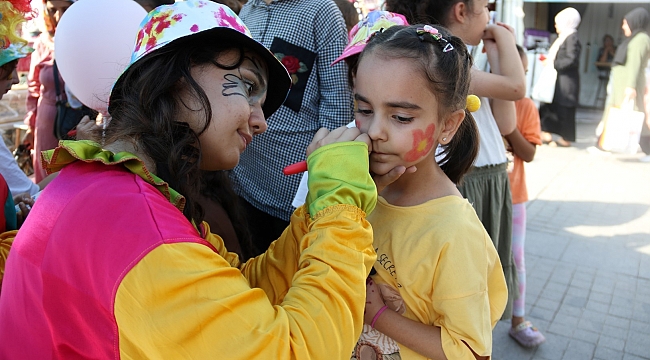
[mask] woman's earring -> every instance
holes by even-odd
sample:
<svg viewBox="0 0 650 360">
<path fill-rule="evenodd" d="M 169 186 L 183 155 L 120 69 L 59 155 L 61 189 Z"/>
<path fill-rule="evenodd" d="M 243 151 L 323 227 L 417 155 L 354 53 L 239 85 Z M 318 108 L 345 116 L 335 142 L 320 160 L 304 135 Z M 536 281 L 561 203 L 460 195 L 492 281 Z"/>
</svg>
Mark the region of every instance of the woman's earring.
<svg viewBox="0 0 650 360">
<path fill-rule="evenodd" d="M 445 137 L 444 136 L 442 140 L 445 141 L 448 139 Z"/>
</svg>

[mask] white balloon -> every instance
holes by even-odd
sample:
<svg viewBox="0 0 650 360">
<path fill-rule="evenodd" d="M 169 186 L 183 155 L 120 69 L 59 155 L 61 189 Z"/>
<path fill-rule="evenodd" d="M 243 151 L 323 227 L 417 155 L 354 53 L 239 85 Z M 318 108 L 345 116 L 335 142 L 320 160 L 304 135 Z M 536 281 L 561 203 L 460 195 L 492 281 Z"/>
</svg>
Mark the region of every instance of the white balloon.
<svg viewBox="0 0 650 360">
<path fill-rule="evenodd" d="M 110 92 L 115 81 L 129 63 L 141 22 L 147 13 L 139 4 L 132 0 L 78 0 L 64 13 L 57 26 L 55 36 L 55 58 L 61 75 L 69 89 L 84 105 L 106 114 Z"/>
</svg>

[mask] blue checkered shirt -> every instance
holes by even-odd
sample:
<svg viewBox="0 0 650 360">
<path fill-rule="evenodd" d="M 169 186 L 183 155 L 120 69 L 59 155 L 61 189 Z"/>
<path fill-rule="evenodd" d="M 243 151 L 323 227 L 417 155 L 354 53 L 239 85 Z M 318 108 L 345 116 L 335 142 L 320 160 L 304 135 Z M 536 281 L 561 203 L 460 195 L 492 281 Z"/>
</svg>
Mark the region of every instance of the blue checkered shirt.
<svg viewBox="0 0 650 360">
<path fill-rule="evenodd" d="M 263 0 L 250 0 L 242 9 L 239 15 L 250 30 L 253 37 L 279 56 L 278 43 L 286 45 L 281 50 L 289 55 L 291 50 L 299 47 L 296 53 L 307 53 L 304 59 L 307 64 L 296 73 L 292 89 L 293 105 L 288 105 L 289 101 L 268 119 L 268 130 L 263 134 L 256 136 L 242 155 L 239 165 L 231 172 L 231 178 L 237 193 L 257 208 L 273 216 L 288 221 L 294 209 L 291 204 L 302 175 L 284 176 L 282 170 L 285 166 L 305 159 L 307 148 L 318 128 L 325 127 L 331 130 L 349 123 L 353 118 L 353 104 L 351 92 L 347 82 L 347 67 L 343 61 L 334 66 L 329 66 L 342 52 L 347 42 L 347 35 L 344 20 L 338 8 L 332 0 L 276 0 L 268 5 Z M 296 79 L 301 79 L 303 90 L 296 91 Z M 306 70 L 308 61 L 313 52 L 311 69 Z M 296 94 L 301 94 L 302 101 L 295 102 Z"/>
</svg>

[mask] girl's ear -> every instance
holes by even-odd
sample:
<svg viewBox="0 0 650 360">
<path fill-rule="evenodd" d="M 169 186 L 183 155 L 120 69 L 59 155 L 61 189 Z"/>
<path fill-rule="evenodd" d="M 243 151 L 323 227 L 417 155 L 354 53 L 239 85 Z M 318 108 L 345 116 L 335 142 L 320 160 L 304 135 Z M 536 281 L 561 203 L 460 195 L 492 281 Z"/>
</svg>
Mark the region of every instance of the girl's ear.
<svg viewBox="0 0 650 360">
<path fill-rule="evenodd" d="M 460 125 L 465 118 L 465 109 L 460 109 L 451 113 L 447 117 L 443 122 L 442 126 L 442 130 L 438 138 L 438 144 L 445 145 L 451 142 L 452 139 L 455 134 L 460 126 Z"/>
<path fill-rule="evenodd" d="M 456 23 L 463 24 L 468 21 L 468 13 L 469 7 L 462 1 L 458 1 L 453 5 L 449 14 L 450 14 L 452 23 L 454 22 Z"/>
</svg>

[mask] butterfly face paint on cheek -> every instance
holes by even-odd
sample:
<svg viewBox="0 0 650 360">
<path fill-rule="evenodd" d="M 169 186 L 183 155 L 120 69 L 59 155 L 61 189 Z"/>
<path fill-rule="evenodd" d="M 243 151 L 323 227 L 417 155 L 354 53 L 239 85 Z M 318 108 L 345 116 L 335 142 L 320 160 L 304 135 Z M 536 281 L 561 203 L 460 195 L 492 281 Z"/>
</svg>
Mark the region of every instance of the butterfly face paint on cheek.
<svg viewBox="0 0 650 360">
<path fill-rule="evenodd" d="M 418 160 L 426 156 L 433 147 L 434 143 L 433 137 L 435 132 L 435 124 L 430 124 L 425 131 L 418 129 L 412 131 L 413 139 L 413 145 L 411 150 L 405 154 L 404 159 L 409 162 L 413 162 Z"/>
<path fill-rule="evenodd" d="M 251 80 L 242 75 L 241 66 L 237 69 L 237 73 L 229 73 L 224 75 L 225 82 L 222 85 L 223 88 L 222 93 L 223 96 L 243 96 L 251 106 L 262 102 L 262 98 L 266 92 L 266 84 L 263 79 L 261 73 L 263 71 L 260 63 L 254 57 L 245 56 L 245 61 L 247 60 L 253 65 L 247 67 L 243 65 L 249 72 L 253 73 L 255 80 Z"/>
</svg>

